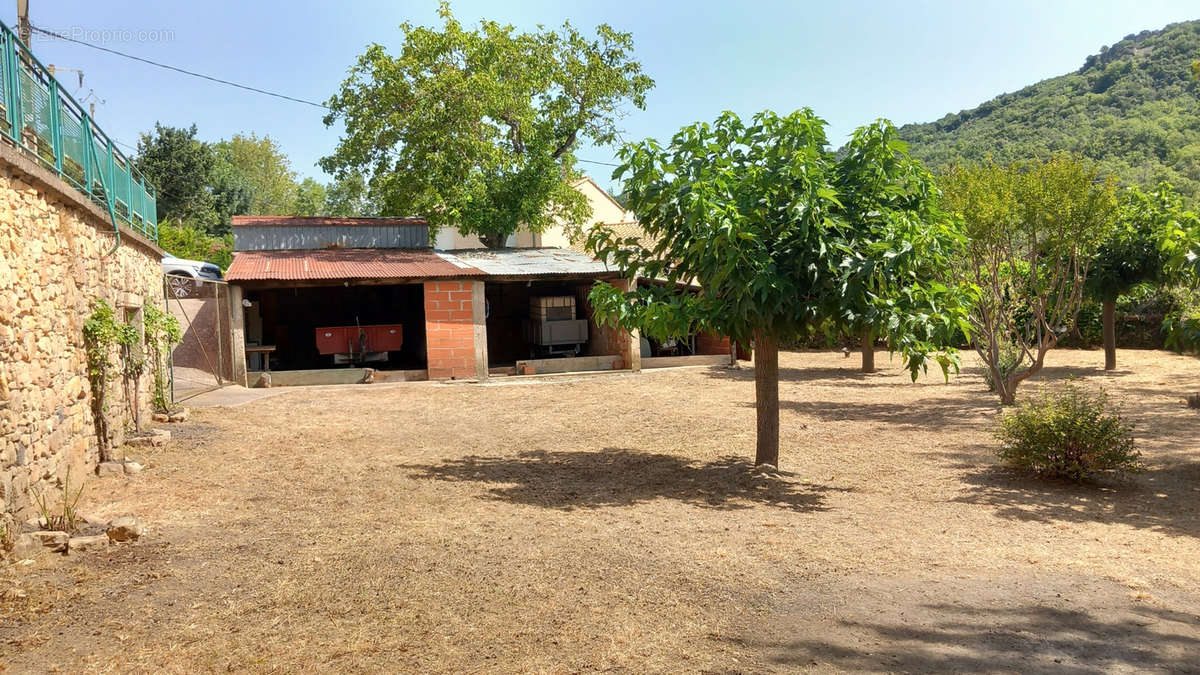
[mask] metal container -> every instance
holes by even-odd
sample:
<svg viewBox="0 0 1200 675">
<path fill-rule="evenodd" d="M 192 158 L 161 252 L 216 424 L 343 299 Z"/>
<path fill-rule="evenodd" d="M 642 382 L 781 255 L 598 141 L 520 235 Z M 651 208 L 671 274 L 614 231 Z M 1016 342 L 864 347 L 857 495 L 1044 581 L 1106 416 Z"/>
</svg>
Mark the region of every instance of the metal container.
<svg viewBox="0 0 1200 675">
<path fill-rule="evenodd" d="M 388 325 L 320 327 L 315 329 L 316 343 L 319 353 L 323 355 L 382 353 L 400 350 L 403 344 L 401 325 Z"/>
</svg>

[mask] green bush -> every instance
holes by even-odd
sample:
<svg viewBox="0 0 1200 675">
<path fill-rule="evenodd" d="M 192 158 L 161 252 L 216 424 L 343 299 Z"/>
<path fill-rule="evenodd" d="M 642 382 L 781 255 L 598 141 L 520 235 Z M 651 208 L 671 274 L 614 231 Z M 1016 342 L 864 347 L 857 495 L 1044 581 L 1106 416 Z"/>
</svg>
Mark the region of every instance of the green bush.
<svg viewBox="0 0 1200 675">
<path fill-rule="evenodd" d="M 1056 389 L 1043 389 L 1036 398 L 1001 418 L 996 434 L 1002 445 L 997 452 L 1000 458 L 1018 468 L 1045 476 L 1082 482 L 1104 474 L 1119 474 L 1141 470 L 1140 453 L 1136 450 L 1131 427 L 1111 404 L 1103 391 L 1092 394 L 1071 383 L 1067 383 Z"/>
</svg>

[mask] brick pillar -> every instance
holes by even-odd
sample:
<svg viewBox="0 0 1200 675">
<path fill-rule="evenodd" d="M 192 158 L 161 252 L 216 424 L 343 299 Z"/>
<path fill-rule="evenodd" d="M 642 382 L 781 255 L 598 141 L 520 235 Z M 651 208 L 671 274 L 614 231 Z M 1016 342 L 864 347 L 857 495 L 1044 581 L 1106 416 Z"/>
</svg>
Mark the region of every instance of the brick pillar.
<svg viewBox="0 0 1200 675">
<path fill-rule="evenodd" d="M 463 378 L 475 378 L 479 376 L 475 339 L 477 330 L 475 317 L 474 284 L 479 284 L 479 304 L 482 305 L 482 282 L 460 281 L 441 281 L 424 283 L 424 300 L 428 377 L 432 379 Z M 486 376 L 486 356 L 481 368 Z"/>
</svg>

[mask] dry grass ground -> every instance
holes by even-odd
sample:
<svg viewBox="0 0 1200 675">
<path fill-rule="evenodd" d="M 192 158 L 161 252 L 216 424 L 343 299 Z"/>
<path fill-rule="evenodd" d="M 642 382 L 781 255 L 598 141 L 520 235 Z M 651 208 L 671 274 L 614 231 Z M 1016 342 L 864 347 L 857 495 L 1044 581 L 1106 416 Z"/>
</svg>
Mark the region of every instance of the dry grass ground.
<svg viewBox="0 0 1200 675">
<path fill-rule="evenodd" d="M 1200 414 L 1181 405 L 1182 394 L 1200 386 L 1200 361 L 1163 353 L 1123 351 L 1120 372 L 1102 375 L 1100 352 L 1056 351 L 1045 376 L 1105 384 L 1135 421 L 1149 470 L 1128 484 L 1081 488 L 1030 480 L 996 465 L 988 429 L 998 408 L 974 368 L 944 385 L 937 376 L 913 384 L 882 354 L 883 372 L 863 376 L 838 354 L 782 354 L 782 474 L 753 473 L 752 372 L 689 369 L 561 380 L 505 380 L 484 386 L 429 383 L 290 392 L 239 408 L 198 409 L 142 476 L 91 481 L 86 508 L 97 515 L 138 514 L 150 528 L 149 538 L 133 545 L 0 571 L 0 660 L 13 671 L 377 670 L 478 672 L 871 670 L 1186 671 L 1200 667 Z"/>
</svg>

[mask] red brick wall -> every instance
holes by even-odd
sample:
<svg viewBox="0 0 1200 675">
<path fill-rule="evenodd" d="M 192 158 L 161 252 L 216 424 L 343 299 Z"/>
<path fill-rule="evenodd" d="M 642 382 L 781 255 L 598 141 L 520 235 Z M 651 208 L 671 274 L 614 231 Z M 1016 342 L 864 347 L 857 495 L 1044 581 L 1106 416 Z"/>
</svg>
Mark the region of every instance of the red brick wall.
<svg viewBox="0 0 1200 675">
<path fill-rule="evenodd" d="M 696 336 L 696 353 L 700 355 L 726 355 L 730 353 L 730 339 L 726 336 L 721 336 L 711 333 L 701 333 Z"/>
<path fill-rule="evenodd" d="M 471 282 L 448 281 L 424 283 L 424 304 L 427 346 L 428 375 L 430 379 L 449 378 L 474 378 L 476 374 Z"/>
<path fill-rule="evenodd" d="M 624 356 L 629 348 L 630 338 L 630 333 L 624 329 L 596 321 L 593 315 L 594 311 L 588 299 L 592 285 L 580 285 L 576 290 L 577 306 L 582 310 L 577 314 L 577 318 L 587 318 L 589 322 L 589 340 L 586 350 L 586 355 L 593 356 L 619 355 Z M 614 283 L 619 286 L 624 283 L 621 279 Z"/>
</svg>

